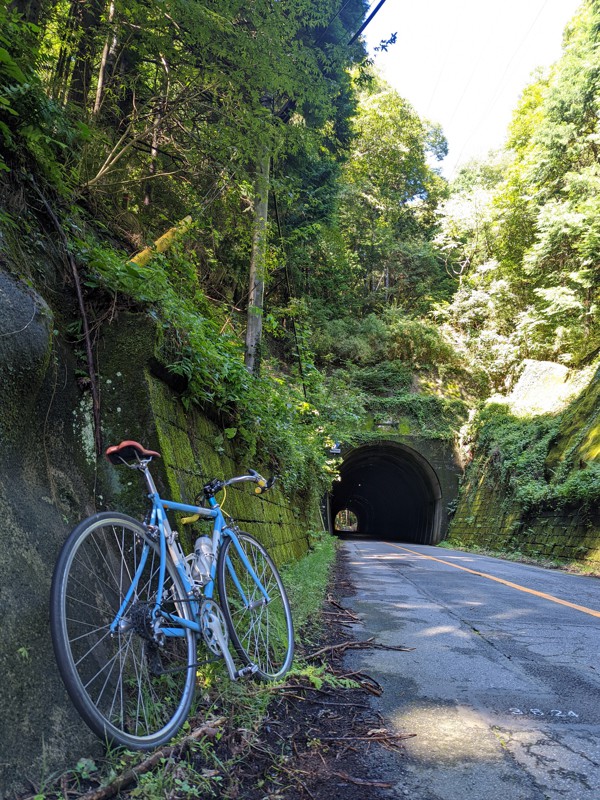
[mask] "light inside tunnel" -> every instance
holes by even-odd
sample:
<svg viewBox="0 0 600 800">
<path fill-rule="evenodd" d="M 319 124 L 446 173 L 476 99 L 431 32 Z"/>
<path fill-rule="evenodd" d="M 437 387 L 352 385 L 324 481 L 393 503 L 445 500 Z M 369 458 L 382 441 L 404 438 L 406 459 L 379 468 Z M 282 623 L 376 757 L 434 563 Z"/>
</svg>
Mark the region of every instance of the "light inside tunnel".
<svg viewBox="0 0 600 800">
<path fill-rule="evenodd" d="M 357 530 L 358 520 L 355 514 L 351 511 L 347 509 L 339 510 L 335 516 L 334 523 L 334 527 L 336 531 L 345 532 L 354 532 Z"/>
<path fill-rule="evenodd" d="M 411 448 L 400 443 L 383 442 L 356 448 L 346 455 L 340 469 L 341 480 L 334 484 L 330 499 L 331 517 L 334 531 L 344 533 L 344 527 L 338 527 L 341 512 L 350 512 L 356 517 L 355 534 L 365 538 L 389 539 L 422 544 L 433 544 L 439 542 L 441 514 L 441 493 L 439 481 L 434 469 L 424 457 Z"/>
</svg>

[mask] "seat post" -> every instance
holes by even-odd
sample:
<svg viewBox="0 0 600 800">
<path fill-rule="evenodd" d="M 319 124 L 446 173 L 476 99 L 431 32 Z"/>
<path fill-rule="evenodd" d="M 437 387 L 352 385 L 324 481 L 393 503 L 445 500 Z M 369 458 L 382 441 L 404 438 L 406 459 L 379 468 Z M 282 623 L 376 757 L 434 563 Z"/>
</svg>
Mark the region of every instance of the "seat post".
<svg viewBox="0 0 600 800">
<path fill-rule="evenodd" d="M 153 478 L 148 467 L 149 461 L 143 461 L 139 468 L 143 473 L 150 494 L 153 495 L 157 494 L 157 489 Z"/>
</svg>

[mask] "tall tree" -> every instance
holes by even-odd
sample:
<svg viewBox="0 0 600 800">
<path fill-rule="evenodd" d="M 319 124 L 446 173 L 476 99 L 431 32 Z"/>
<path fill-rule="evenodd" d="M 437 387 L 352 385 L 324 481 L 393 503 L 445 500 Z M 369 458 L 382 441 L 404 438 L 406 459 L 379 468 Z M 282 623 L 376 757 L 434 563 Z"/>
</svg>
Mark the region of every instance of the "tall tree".
<svg viewBox="0 0 600 800">
<path fill-rule="evenodd" d="M 356 136 L 344 174 L 340 213 L 342 226 L 351 250 L 357 253 L 363 268 L 365 291 L 369 294 L 411 305 L 415 300 L 416 283 L 422 289 L 422 280 L 428 272 L 433 285 L 441 273 L 434 253 L 427 245 L 435 226 L 435 209 L 446 190 L 446 184 L 431 164 L 432 160 L 443 158 L 447 150 L 446 142 L 439 127 L 421 119 L 410 105 L 390 87 L 380 82 L 363 92 L 356 122 Z"/>
<path fill-rule="evenodd" d="M 600 224 L 600 171 L 598 167 L 600 132 L 600 5 L 597 0 L 586 0 L 565 31 L 563 55 L 546 75 L 539 75 L 523 93 L 509 129 L 503 177 L 488 193 L 490 200 L 486 207 L 486 252 L 474 246 L 474 233 L 466 233 L 463 244 L 475 254 L 473 267 L 448 311 L 455 330 L 459 329 L 472 351 L 497 373 L 525 357 L 551 359 L 577 365 L 594 356 L 600 348 Z M 474 192 L 458 186 L 456 197 L 475 199 Z"/>
</svg>

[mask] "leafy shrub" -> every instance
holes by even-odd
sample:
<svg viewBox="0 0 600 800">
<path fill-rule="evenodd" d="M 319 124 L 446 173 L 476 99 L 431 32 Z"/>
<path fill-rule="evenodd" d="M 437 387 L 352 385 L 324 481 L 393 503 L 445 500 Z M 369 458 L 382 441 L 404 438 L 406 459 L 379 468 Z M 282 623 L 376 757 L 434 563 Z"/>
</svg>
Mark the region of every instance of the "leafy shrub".
<svg viewBox="0 0 600 800">
<path fill-rule="evenodd" d="M 127 255 L 109 249 L 88 238 L 77 243 L 78 258 L 87 264 L 86 285 L 91 288 L 105 287 L 133 298 L 158 321 L 161 333 L 157 354 L 170 371 L 187 378 L 187 388 L 182 398 L 184 403 L 209 407 L 219 412 L 236 438 L 239 456 L 249 461 L 256 458 L 279 476 L 286 487 L 303 493 L 313 499 L 324 490 L 330 478 L 327 451 L 333 435 L 329 428 L 339 428 L 349 413 L 343 408 L 340 414 L 339 402 L 327 402 L 328 392 L 321 375 L 307 362 L 303 376 L 311 394 L 311 402 L 307 402 L 300 381 L 282 376 L 273 362 L 265 361 L 262 376 L 249 375 L 244 365 L 244 348 L 232 320 L 224 320 L 221 311 L 209 302 L 199 287 L 193 258 L 184 249 L 176 248 L 167 257 L 155 255 L 145 268 L 127 260 Z M 317 407 L 318 403 L 326 410 L 323 416 Z"/>
<path fill-rule="evenodd" d="M 415 369 L 430 368 L 443 364 L 450 366 L 459 366 L 460 362 L 456 349 L 449 341 L 445 339 L 436 325 L 422 320 L 409 317 L 396 308 L 390 308 L 384 314 L 384 319 L 387 324 L 388 357 L 398 359 L 407 364 L 411 364 Z"/>
<path fill-rule="evenodd" d="M 530 418 L 514 417 L 506 405 L 490 404 L 482 409 L 475 424 L 478 448 L 482 458 L 487 459 L 489 466 L 489 479 L 499 482 L 525 509 L 530 509 L 542 503 L 594 507 L 600 499 L 600 464 L 592 462 L 583 466 L 572 462 L 569 454 L 557 470 L 547 470 L 548 455 L 560 432 L 565 415 L 541 415 Z"/>
<path fill-rule="evenodd" d="M 413 378 L 413 372 L 411 368 L 400 361 L 383 361 L 374 365 L 356 368 L 351 373 L 352 382 L 361 389 L 375 395 L 406 390 L 411 386 Z"/>
<path fill-rule="evenodd" d="M 591 508 L 598 507 L 600 500 L 600 463 L 594 462 L 579 470 L 574 471 L 561 483 L 554 488 L 553 496 L 560 504 L 569 505 L 580 505 Z"/>
<path fill-rule="evenodd" d="M 375 417 L 375 422 L 380 422 L 390 417 L 397 423 L 403 416 L 415 421 L 415 428 L 420 434 L 434 438 L 452 439 L 468 417 L 468 407 L 462 400 L 448 399 L 435 395 L 429 395 L 413 393 L 405 393 L 390 397 L 373 399 L 369 402 L 368 407 Z"/>
<path fill-rule="evenodd" d="M 544 415 L 531 418 L 514 417 L 506 405 L 492 403 L 482 409 L 476 422 L 477 445 L 484 458 L 488 458 L 491 472 L 490 479 L 499 480 L 504 487 L 527 507 L 537 503 L 548 495 L 548 487 L 545 472 L 545 463 L 550 446 L 558 434 L 560 420 L 556 416 Z"/>
<path fill-rule="evenodd" d="M 0 171 L 8 171 L 12 166 L 19 165 L 31 171 L 34 163 L 36 172 L 42 175 L 59 190 L 66 190 L 64 164 L 82 129 L 72 126 L 64 112 L 58 105 L 48 98 L 36 71 L 37 48 L 39 33 L 38 27 L 22 20 L 5 4 L 0 6 L 0 142 L 6 157 L 0 156 Z"/>
<path fill-rule="evenodd" d="M 374 314 L 370 314 L 363 318 L 344 318 L 325 321 L 320 329 L 314 333 L 313 344 L 317 361 L 337 365 L 341 365 L 350 362 L 360 365 L 375 365 L 387 356 L 387 345 L 389 337 L 387 325 L 380 317 Z"/>
</svg>

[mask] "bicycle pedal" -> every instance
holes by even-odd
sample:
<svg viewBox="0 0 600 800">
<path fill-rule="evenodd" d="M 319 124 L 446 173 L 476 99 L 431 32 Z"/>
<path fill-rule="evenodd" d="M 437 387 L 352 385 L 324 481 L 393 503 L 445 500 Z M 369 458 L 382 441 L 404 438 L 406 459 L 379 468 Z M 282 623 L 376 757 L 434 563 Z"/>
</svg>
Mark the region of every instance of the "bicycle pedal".
<svg viewBox="0 0 600 800">
<path fill-rule="evenodd" d="M 236 678 L 244 678 L 252 676 L 258 672 L 258 665 L 253 664 L 240 668 L 236 673 Z"/>
</svg>

